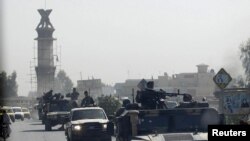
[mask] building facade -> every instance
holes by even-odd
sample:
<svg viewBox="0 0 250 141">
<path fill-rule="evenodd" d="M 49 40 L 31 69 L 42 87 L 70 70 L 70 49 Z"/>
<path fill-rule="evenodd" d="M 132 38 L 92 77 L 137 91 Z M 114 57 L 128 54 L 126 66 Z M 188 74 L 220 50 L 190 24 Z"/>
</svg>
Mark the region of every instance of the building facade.
<svg viewBox="0 0 250 141">
<path fill-rule="evenodd" d="M 101 79 L 90 79 L 86 80 L 78 80 L 77 83 L 77 89 L 80 94 L 80 97 L 78 98 L 82 99 L 84 96 L 84 91 L 88 91 L 91 97 L 95 98 L 95 100 L 98 96 L 99 97 L 103 95 L 113 95 L 114 93 L 114 88 L 112 86 L 106 85 L 102 83 Z"/>
<path fill-rule="evenodd" d="M 154 80 L 155 86 L 154 84 L 155 89 L 162 89 L 166 91 L 167 92 L 177 92 L 179 89 L 180 93 L 188 93 L 192 95 L 193 97 L 197 98 L 208 97 L 212 97 L 216 87 L 213 81 L 213 78 L 215 74 L 213 70 L 208 71 L 208 65 L 202 64 L 198 65 L 197 66 L 197 72 L 189 73 L 181 73 L 170 76 L 169 77 L 167 73 L 163 73 L 165 74 L 161 76 L 158 76 L 158 79 L 154 79 L 153 82 Z M 130 79 L 128 80 L 127 80 L 123 83 L 116 83 L 115 86 L 116 94 L 120 97 L 127 97 L 132 100 L 132 90 L 133 88 L 136 94 L 137 89 L 138 91 L 137 84 L 142 80 L 140 79 Z"/>
</svg>

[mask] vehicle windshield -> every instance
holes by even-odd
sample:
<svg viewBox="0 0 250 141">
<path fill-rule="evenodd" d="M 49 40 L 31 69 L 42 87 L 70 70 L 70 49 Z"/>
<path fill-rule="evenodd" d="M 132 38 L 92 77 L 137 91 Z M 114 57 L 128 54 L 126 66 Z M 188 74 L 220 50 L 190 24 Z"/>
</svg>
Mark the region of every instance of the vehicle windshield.
<svg viewBox="0 0 250 141">
<path fill-rule="evenodd" d="M 28 112 L 28 109 L 22 109 L 23 112 Z"/>
<path fill-rule="evenodd" d="M 13 108 L 13 111 L 16 112 L 22 112 L 21 108 Z"/>
<path fill-rule="evenodd" d="M 3 109 L 6 110 L 7 113 L 13 113 L 15 112 L 11 109 L 5 108 L 7 109 Z"/>
<path fill-rule="evenodd" d="M 99 109 L 89 109 L 87 110 L 78 110 L 73 112 L 72 119 L 73 121 L 77 120 L 86 119 L 107 119 L 105 114 L 103 110 Z"/>
<path fill-rule="evenodd" d="M 50 112 L 61 111 L 70 111 L 70 108 L 69 103 L 64 101 L 64 103 L 62 100 L 61 102 L 55 103 L 51 103 L 50 106 L 49 110 Z"/>
</svg>

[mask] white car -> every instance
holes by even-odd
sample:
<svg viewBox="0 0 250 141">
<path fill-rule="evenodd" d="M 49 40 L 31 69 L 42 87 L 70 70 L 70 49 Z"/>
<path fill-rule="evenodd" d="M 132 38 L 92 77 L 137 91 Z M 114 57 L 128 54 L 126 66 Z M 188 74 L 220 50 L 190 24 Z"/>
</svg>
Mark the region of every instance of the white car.
<svg viewBox="0 0 250 141">
<path fill-rule="evenodd" d="M 22 108 L 20 107 L 12 107 L 13 110 L 15 115 L 15 119 L 21 119 L 23 122 L 24 118 L 24 113 L 22 112 Z"/>
<path fill-rule="evenodd" d="M 24 114 L 24 118 L 30 119 L 31 117 L 31 115 L 29 109 L 27 108 L 22 107 L 22 111 Z"/>
<path fill-rule="evenodd" d="M 99 107 L 88 107 L 84 108 L 75 108 L 71 110 L 69 117 L 69 119 L 66 125 L 65 134 L 68 141 L 84 140 L 88 140 L 95 141 L 93 140 L 111 141 L 111 135 L 108 134 L 107 129 L 107 125 L 109 121 L 103 109 Z"/>
</svg>

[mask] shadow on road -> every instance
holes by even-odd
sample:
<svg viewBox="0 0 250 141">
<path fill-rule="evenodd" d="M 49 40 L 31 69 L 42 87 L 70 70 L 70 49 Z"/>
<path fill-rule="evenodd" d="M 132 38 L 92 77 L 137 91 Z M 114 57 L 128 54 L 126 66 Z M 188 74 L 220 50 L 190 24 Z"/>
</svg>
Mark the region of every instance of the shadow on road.
<svg viewBox="0 0 250 141">
<path fill-rule="evenodd" d="M 46 131 L 42 129 L 37 129 L 39 130 L 25 130 L 20 132 L 55 132 L 62 131 L 64 130 L 55 129 L 50 131 Z"/>
<path fill-rule="evenodd" d="M 0 141 L 4 141 L 4 140 L 1 136 Z M 8 137 L 6 140 L 7 141 L 9 141 Z"/>
<path fill-rule="evenodd" d="M 44 125 L 41 123 L 32 123 L 29 125 Z"/>
</svg>

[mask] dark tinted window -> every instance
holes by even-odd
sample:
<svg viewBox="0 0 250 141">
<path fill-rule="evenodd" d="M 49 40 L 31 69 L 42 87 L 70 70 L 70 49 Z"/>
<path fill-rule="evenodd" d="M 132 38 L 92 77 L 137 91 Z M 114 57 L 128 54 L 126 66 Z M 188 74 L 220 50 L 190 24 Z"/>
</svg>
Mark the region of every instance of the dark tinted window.
<svg viewBox="0 0 250 141">
<path fill-rule="evenodd" d="M 21 109 L 22 108 L 13 108 L 13 111 L 16 112 L 22 112 Z"/>
<path fill-rule="evenodd" d="M 87 119 L 106 119 L 105 112 L 104 114 L 103 110 L 99 109 L 91 109 L 87 110 L 78 110 L 73 112 L 72 118 L 73 122 L 74 120 Z"/>
<path fill-rule="evenodd" d="M 59 101 L 61 102 L 51 103 L 50 106 L 49 110 L 50 112 L 57 111 L 70 111 L 70 106 L 68 102 L 64 101 Z"/>
</svg>

